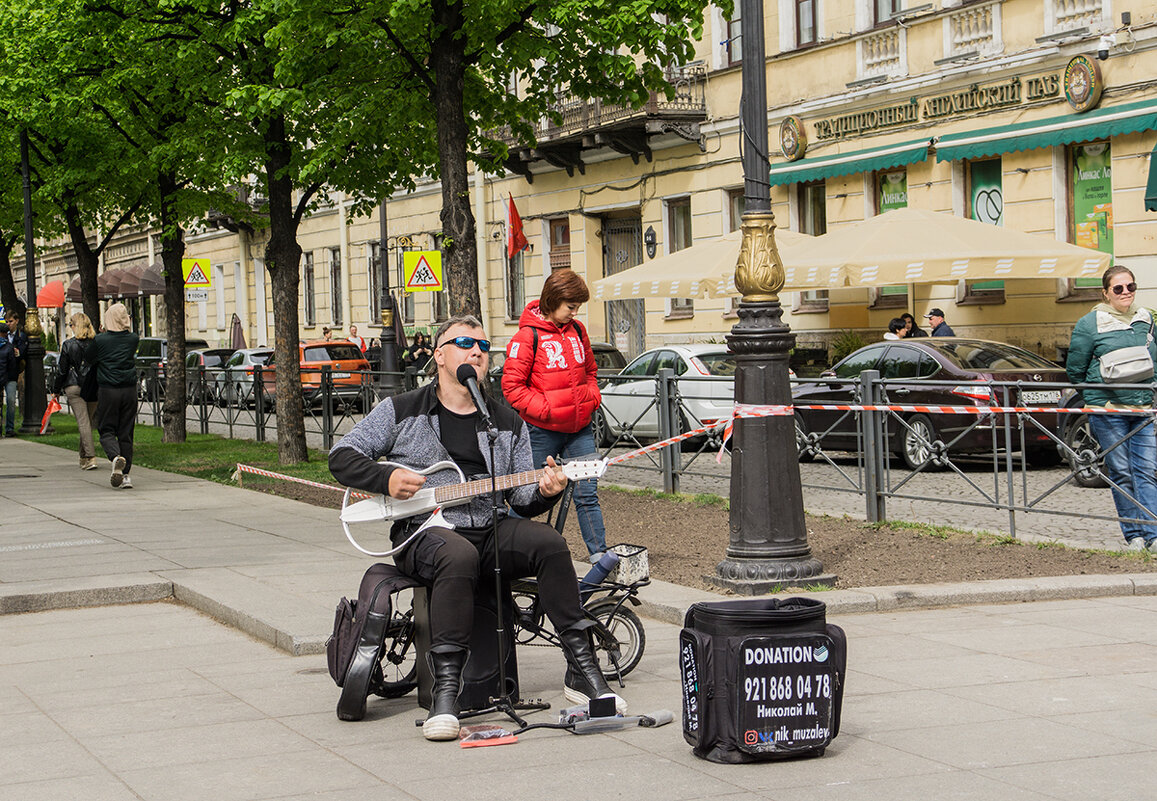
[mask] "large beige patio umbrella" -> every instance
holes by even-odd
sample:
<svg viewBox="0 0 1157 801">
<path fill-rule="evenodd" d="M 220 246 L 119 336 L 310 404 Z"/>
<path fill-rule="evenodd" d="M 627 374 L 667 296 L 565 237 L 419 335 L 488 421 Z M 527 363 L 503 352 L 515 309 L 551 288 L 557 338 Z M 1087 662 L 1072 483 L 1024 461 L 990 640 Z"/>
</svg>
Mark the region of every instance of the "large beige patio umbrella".
<svg viewBox="0 0 1157 801">
<path fill-rule="evenodd" d="M 953 283 L 963 280 L 1030 278 L 1070 278 L 1099 277 L 1111 262 L 1110 254 L 1058 241 L 1047 235 L 1030 234 L 1004 227 L 986 224 L 949 214 L 914 208 L 894 210 L 815 238 L 806 250 L 791 251 L 790 268 L 826 274 L 839 267 L 845 271 L 844 283 L 831 286 L 879 286 L 901 284 Z M 789 256 L 783 255 L 785 270 L 789 268 Z"/>
<path fill-rule="evenodd" d="M 721 297 L 739 294 L 734 285 L 734 273 L 741 245 L 742 231 L 734 231 L 716 239 L 704 242 L 596 281 L 592 283 L 592 300 L 602 301 L 651 297 Z M 806 268 L 792 271 L 784 289 L 823 288 L 834 285 L 843 285 L 842 267 L 823 272 Z M 774 238 L 787 274 L 789 260 L 796 262 L 803 258 L 801 251 L 806 251 L 817 238 L 777 227 Z"/>
</svg>

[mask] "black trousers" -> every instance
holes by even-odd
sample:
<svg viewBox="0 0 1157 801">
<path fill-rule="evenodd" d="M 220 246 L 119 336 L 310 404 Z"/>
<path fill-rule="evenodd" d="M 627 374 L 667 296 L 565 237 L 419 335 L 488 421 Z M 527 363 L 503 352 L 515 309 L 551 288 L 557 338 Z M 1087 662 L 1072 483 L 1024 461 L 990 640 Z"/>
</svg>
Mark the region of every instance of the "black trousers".
<svg viewBox="0 0 1157 801">
<path fill-rule="evenodd" d="M 108 459 L 112 460 L 121 455 L 126 460 L 125 475 L 129 473 L 132 465 L 133 439 L 137 409 L 136 387 L 110 387 L 100 386 L 98 393 L 98 427 L 100 443 Z"/>
<path fill-rule="evenodd" d="M 430 586 L 429 613 L 431 633 L 431 652 L 466 649 L 472 630 L 475 592 L 481 579 L 490 583 L 480 592 L 493 593 L 494 557 L 489 530 L 451 529 L 432 527 L 418 536 L 395 560 L 398 569 Z M 565 631 L 583 621 L 576 575 L 567 544 L 555 529 L 545 524 L 522 518 L 504 518 L 498 525 L 499 559 L 503 580 L 537 576 L 543 609 L 556 631 Z"/>
</svg>

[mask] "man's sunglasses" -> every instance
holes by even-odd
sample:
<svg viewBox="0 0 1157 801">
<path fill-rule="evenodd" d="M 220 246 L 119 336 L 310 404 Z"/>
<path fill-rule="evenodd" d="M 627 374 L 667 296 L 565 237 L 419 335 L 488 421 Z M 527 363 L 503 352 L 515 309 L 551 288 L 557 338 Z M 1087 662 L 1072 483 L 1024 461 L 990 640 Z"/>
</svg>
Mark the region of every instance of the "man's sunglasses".
<svg viewBox="0 0 1157 801">
<path fill-rule="evenodd" d="M 464 350 L 468 350 L 472 348 L 477 344 L 481 353 L 488 353 L 492 344 L 489 340 L 470 337 L 468 336 L 459 336 L 443 342 L 443 346 L 449 344 L 453 344 Z"/>
<path fill-rule="evenodd" d="M 1136 289 L 1136 283 L 1131 282 L 1123 285 L 1115 285 L 1111 287 L 1112 291 L 1115 295 L 1120 295 L 1126 292 L 1130 293 L 1134 293 Z"/>
</svg>

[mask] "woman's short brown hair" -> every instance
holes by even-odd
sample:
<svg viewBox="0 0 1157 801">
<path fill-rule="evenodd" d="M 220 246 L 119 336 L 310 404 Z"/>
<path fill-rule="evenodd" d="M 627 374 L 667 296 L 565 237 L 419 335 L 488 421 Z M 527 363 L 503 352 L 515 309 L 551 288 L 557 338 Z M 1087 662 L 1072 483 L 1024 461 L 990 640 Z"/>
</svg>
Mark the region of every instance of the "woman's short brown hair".
<svg viewBox="0 0 1157 801">
<path fill-rule="evenodd" d="M 539 309 L 543 314 L 551 314 L 564 303 L 584 303 L 589 300 L 590 294 L 587 285 L 572 269 L 555 269 L 546 279 L 540 296 Z"/>
<path fill-rule="evenodd" d="M 1103 289 L 1107 291 L 1110 286 L 1112 278 L 1117 275 L 1123 273 L 1127 273 L 1131 279 L 1135 279 L 1134 273 L 1128 268 L 1120 264 L 1115 264 L 1107 269 L 1104 273 L 1102 279 Z"/>
</svg>

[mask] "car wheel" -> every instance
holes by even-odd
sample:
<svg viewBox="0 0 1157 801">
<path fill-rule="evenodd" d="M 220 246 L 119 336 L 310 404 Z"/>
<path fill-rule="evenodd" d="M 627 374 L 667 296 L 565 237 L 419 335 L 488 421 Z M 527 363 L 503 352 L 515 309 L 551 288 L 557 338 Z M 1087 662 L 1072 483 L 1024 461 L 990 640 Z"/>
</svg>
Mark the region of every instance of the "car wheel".
<svg viewBox="0 0 1157 801">
<path fill-rule="evenodd" d="M 916 470 L 922 467 L 926 470 L 942 470 L 946 463 L 945 457 L 937 452 L 935 447 L 937 435 L 931 420 L 926 415 L 918 414 L 909 418 L 901 433 L 901 445 L 900 456 L 907 468 Z"/>
<path fill-rule="evenodd" d="M 1090 428 L 1087 414 L 1081 414 L 1074 420 L 1064 434 L 1064 443 L 1072 454 L 1066 458 L 1069 468 L 1073 473 L 1073 482 L 1079 486 L 1089 488 L 1104 488 L 1109 485 L 1103 476 L 1104 468 L 1103 459 L 1098 459 L 1099 445 Z"/>
<path fill-rule="evenodd" d="M 612 444 L 613 440 L 608 429 L 607 421 L 601 408 L 597 408 L 593 413 L 591 419 L 592 434 L 596 448 L 607 448 Z"/>
</svg>

